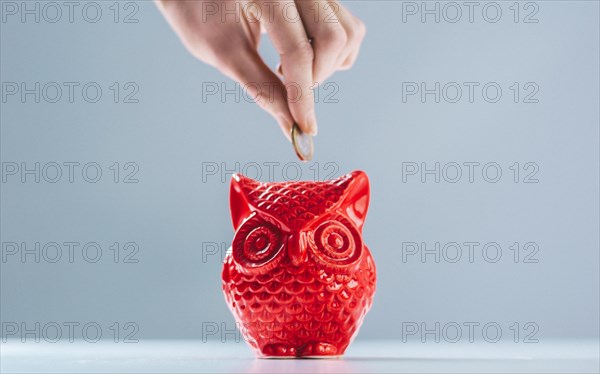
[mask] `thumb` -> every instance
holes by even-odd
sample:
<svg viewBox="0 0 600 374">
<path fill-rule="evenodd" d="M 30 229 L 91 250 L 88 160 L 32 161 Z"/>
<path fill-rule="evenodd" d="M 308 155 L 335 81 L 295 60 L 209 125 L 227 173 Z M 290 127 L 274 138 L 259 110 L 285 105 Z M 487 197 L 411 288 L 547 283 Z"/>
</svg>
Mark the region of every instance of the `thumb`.
<svg viewBox="0 0 600 374">
<path fill-rule="evenodd" d="M 287 139 L 291 141 L 291 131 L 294 121 L 288 105 L 285 85 L 265 63 L 256 50 L 251 50 L 242 54 L 237 54 L 234 56 L 229 56 L 227 63 L 219 67 L 222 72 L 233 79 L 239 82 L 244 90 L 246 95 L 251 98 L 263 109 L 273 116 L 276 120 Z"/>
</svg>

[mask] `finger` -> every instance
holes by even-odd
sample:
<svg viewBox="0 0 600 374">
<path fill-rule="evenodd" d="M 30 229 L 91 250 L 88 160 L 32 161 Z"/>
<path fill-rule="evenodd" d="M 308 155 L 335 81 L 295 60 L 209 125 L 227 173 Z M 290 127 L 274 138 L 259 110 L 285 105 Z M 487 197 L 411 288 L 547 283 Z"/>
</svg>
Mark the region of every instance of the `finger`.
<svg viewBox="0 0 600 374">
<path fill-rule="evenodd" d="M 326 0 L 317 0 L 313 1 L 299 0 L 295 2 L 301 15 L 302 21 L 307 33 L 311 40 L 314 52 L 313 75 L 314 81 L 320 83 L 326 79 L 335 72 L 342 53 L 345 49 L 347 42 L 346 32 L 337 17 L 335 8 Z"/>
<path fill-rule="evenodd" d="M 346 45 L 337 62 L 337 66 L 339 70 L 345 70 L 350 68 L 357 59 L 361 45 L 366 33 L 366 28 L 363 22 L 354 16 L 344 7 L 339 4 L 337 0 L 328 0 L 331 6 L 337 10 L 337 16 L 346 33 L 347 41 Z"/>
<path fill-rule="evenodd" d="M 284 0 L 278 1 L 276 10 L 266 14 L 268 4 L 272 6 L 272 0 L 259 0 L 255 3 L 264 10 L 262 15 L 269 14 L 269 18 L 264 15 L 261 19 L 275 48 L 279 53 L 283 71 L 285 72 L 285 82 L 288 104 L 292 115 L 302 131 L 316 135 L 317 125 L 314 107 L 314 99 L 312 90 L 313 76 L 312 72 L 314 53 L 309 41 L 296 6 L 293 0 Z"/>
<path fill-rule="evenodd" d="M 281 81 L 269 68 L 259 56 L 257 51 L 249 49 L 249 50 L 238 52 L 221 59 L 220 68 L 222 72 L 240 83 L 245 92 L 243 93 L 251 98 L 262 108 L 273 116 L 277 121 L 286 138 L 291 142 L 291 131 L 294 120 L 287 103 L 285 87 Z"/>
<path fill-rule="evenodd" d="M 360 45 L 359 47 L 354 49 L 338 67 L 338 70 L 348 70 L 353 66 L 355 62 L 358 57 L 360 50 Z"/>
</svg>

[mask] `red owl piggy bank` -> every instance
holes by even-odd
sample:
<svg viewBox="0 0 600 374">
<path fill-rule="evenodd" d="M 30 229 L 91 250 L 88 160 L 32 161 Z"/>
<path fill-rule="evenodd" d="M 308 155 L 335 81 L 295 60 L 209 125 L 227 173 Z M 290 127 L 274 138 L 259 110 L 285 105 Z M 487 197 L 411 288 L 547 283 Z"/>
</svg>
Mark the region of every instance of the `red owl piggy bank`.
<svg viewBox="0 0 600 374">
<path fill-rule="evenodd" d="M 231 183 L 230 204 L 235 235 L 231 247 L 226 256 L 222 274 L 223 288 L 226 300 L 246 341 L 262 357 L 329 357 L 342 355 L 356 334 L 372 302 L 375 290 L 376 272 L 374 261 L 362 237 L 362 229 L 369 202 L 369 180 L 364 172 L 356 171 L 337 179 L 323 182 L 304 181 L 300 182 L 261 183 L 238 174 L 233 176 Z"/>
</svg>

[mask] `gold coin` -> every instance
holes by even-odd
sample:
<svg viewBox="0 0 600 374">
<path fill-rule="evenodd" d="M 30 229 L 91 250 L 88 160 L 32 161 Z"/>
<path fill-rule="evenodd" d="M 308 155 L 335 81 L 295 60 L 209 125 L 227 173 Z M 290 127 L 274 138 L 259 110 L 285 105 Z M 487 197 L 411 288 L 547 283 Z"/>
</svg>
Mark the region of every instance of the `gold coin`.
<svg viewBox="0 0 600 374">
<path fill-rule="evenodd" d="M 312 160 L 314 152 L 313 138 L 311 135 L 303 133 L 300 129 L 298 125 L 294 122 L 291 133 L 292 143 L 295 151 L 300 160 L 305 161 Z"/>
</svg>

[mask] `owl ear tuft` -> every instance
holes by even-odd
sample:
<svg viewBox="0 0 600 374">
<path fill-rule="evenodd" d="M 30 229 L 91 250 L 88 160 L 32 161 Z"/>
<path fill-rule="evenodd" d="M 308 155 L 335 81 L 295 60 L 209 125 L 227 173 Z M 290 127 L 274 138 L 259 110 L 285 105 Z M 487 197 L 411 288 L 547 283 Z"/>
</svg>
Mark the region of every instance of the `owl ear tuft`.
<svg viewBox="0 0 600 374">
<path fill-rule="evenodd" d="M 252 209 L 248 199 L 247 192 L 250 185 L 258 183 L 250 178 L 244 176 L 244 175 L 236 173 L 232 175 L 230 186 L 230 209 L 233 227 L 236 232 L 238 228 L 251 213 Z"/>
<path fill-rule="evenodd" d="M 362 171 L 359 170 L 351 172 L 348 176 L 350 181 L 341 198 L 340 207 L 354 223 L 359 230 L 363 230 L 362 229 L 367 212 L 370 198 L 370 186 L 367 174 Z"/>
</svg>

